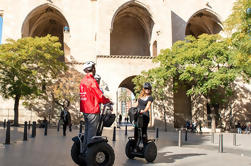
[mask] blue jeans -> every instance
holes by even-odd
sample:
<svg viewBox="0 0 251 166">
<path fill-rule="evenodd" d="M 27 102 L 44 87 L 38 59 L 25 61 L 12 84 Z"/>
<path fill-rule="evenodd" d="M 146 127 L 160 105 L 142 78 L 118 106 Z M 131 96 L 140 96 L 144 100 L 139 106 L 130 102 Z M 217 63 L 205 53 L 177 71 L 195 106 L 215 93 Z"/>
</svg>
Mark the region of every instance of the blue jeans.
<svg viewBox="0 0 251 166">
<path fill-rule="evenodd" d="M 242 129 L 241 128 L 237 128 L 237 133 L 240 134 L 242 133 Z"/>
<path fill-rule="evenodd" d="M 85 129 L 84 138 L 83 147 L 84 153 L 86 153 L 87 147 L 87 146 L 90 142 L 92 137 L 96 135 L 98 123 L 99 121 L 99 116 L 101 115 L 97 114 L 88 114 L 84 113 L 85 125 Z"/>
</svg>

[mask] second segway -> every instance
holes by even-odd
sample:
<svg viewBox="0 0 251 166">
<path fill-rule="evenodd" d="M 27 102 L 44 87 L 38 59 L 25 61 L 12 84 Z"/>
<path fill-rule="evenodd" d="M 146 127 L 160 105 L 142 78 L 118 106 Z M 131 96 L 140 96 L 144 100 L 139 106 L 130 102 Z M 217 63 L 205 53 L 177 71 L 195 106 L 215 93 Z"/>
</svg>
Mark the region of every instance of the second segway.
<svg viewBox="0 0 251 166">
<path fill-rule="evenodd" d="M 130 137 L 128 138 L 129 140 L 126 145 L 125 151 L 126 155 L 129 159 L 133 159 L 135 157 L 145 158 L 148 162 L 152 162 L 156 159 L 157 153 L 157 148 L 154 139 L 149 139 L 145 142 L 143 142 L 142 128 L 143 126 L 143 116 L 139 111 L 137 108 L 131 108 L 129 112 L 130 116 L 130 120 L 137 129 L 137 138 L 133 137 Z"/>
</svg>

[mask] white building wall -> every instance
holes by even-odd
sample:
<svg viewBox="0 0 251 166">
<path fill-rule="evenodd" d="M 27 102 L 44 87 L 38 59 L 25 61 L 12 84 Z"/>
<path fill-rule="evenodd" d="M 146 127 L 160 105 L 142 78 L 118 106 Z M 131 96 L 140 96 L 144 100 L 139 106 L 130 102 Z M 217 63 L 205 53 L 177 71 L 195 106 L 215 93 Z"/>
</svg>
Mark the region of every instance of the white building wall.
<svg viewBox="0 0 251 166">
<path fill-rule="evenodd" d="M 146 70 L 145 66 L 152 67 L 148 60 L 145 64 L 144 60 L 133 63 L 134 59 L 114 59 L 117 61 L 113 61 L 112 66 L 107 63 L 103 63 L 107 59 L 96 59 L 97 55 L 110 55 L 110 33 L 112 25 L 112 21 L 115 14 L 124 3 L 132 2 L 128 0 L 51 0 L 51 2 L 48 0 L 0 0 L 0 10 L 3 15 L 3 25 L 2 40 L 3 44 L 8 38 L 18 39 L 22 37 L 22 27 L 25 20 L 31 11 L 44 4 L 49 4 L 61 12 L 68 22 L 70 29 L 69 41 L 67 43 L 70 48 L 70 53 L 77 62 L 83 62 L 89 60 L 97 61 L 99 74 L 103 75 L 104 80 L 108 83 L 112 92 L 116 92 L 118 87 L 122 80 L 128 76 L 139 74 L 141 70 Z M 174 41 L 184 39 L 186 25 L 190 17 L 198 11 L 206 8 L 214 12 L 218 16 L 221 21 L 224 21 L 231 12 L 234 0 L 174 0 L 135 0 L 134 2 L 146 8 L 151 15 L 154 23 L 150 44 L 150 49 L 152 49 L 152 44 L 156 39 L 157 43 L 158 53 L 163 49 L 171 47 Z M 4 105 L 6 102 L 1 99 L 0 109 L 13 109 L 14 103 L 9 101 Z M 141 63 L 141 69 L 138 69 L 135 73 L 135 66 L 130 67 L 130 65 L 140 63 Z M 121 64 L 127 65 L 126 69 L 130 69 L 124 72 L 121 67 Z M 115 74 L 106 72 L 108 67 L 110 72 L 114 70 Z M 76 65 L 79 71 L 81 71 L 81 65 Z M 115 94 L 111 94 L 112 98 L 115 99 Z M 122 77 L 115 78 L 116 74 Z M 173 15 L 177 15 L 176 19 L 174 19 Z"/>
</svg>

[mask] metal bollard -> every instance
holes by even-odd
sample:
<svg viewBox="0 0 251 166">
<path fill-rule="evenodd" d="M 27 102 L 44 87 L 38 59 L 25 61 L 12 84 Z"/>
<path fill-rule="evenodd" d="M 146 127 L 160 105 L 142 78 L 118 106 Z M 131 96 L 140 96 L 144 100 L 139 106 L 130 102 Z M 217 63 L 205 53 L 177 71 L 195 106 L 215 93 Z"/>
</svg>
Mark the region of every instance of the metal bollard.
<svg viewBox="0 0 251 166">
<path fill-rule="evenodd" d="M 28 129 L 29 131 L 30 129 L 31 124 L 29 120 Z"/>
<path fill-rule="evenodd" d="M 58 122 L 57 128 L 57 132 L 59 132 L 60 126 L 60 119 Z"/>
<path fill-rule="evenodd" d="M 37 122 L 33 121 L 32 126 L 32 137 L 33 139 L 36 135 L 36 123 Z"/>
<path fill-rule="evenodd" d="M 5 130 L 6 124 L 6 119 L 4 119 L 4 121 L 3 126 Z"/>
<path fill-rule="evenodd" d="M 27 141 L 27 121 L 25 121 L 24 126 L 24 130 L 23 141 Z"/>
<path fill-rule="evenodd" d="M 127 123 L 125 126 L 125 135 L 127 135 Z"/>
<path fill-rule="evenodd" d="M 47 122 L 45 122 L 45 123 L 44 136 L 47 136 L 47 126 L 48 128 Z"/>
<path fill-rule="evenodd" d="M 159 128 L 157 128 L 156 131 L 156 138 L 159 138 Z"/>
<path fill-rule="evenodd" d="M 80 129 L 79 133 L 82 133 L 82 121 L 80 121 Z"/>
<path fill-rule="evenodd" d="M 214 132 L 211 132 L 211 143 L 214 144 Z"/>
<path fill-rule="evenodd" d="M 35 131 L 34 129 L 35 136 L 36 138 L 36 122 L 34 120 L 34 125 Z"/>
<path fill-rule="evenodd" d="M 183 146 L 182 145 L 182 134 L 180 129 L 179 131 L 178 144 L 179 147 Z"/>
<path fill-rule="evenodd" d="M 217 150 L 221 153 L 223 153 L 223 134 L 219 134 L 219 150 Z"/>
<path fill-rule="evenodd" d="M 185 130 L 185 141 L 187 141 L 187 134 L 188 136 L 187 130 Z"/>
<path fill-rule="evenodd" d="M 116 141 L 116 127 L 114 125 L 113 136 L 113 141 Z"/>
<path fill-rule="evenodd" d="M 5 144 L 10 144 L 10 121 L 7 122 L 7 126 L 6 135 Z"/>
<path fill-rule="evenodd" d="M 236 146 L 236 133 L 233 133 L 233 145 Z"/>
</svg>

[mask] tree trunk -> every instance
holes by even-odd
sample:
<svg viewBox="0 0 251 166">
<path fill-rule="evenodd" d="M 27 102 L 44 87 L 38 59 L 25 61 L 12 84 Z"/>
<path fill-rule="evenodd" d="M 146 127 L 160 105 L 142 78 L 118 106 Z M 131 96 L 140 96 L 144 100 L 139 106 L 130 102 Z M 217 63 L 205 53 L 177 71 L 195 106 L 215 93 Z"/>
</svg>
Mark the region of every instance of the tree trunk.
<svg viewBox="0 0 251 166">
<path fill-rule="evenodd" d="M 165 125 L 164 123 L 165 127 L 165 131 L 167 131 L 167 127 L 166 114 L 166 110 L 164 108 L 164 121 Z"/>
<path fill-rule="evenodd" d="M 49 120 L 51 121 L 51 118 L 54 117 L 55 113 L 55 109 L 54 111 L 55 107 L 55 103 L 56 103 L 55 97 L 53 92 L 51 92 L 52 98 L 52 100 L 51 107 Z M 56 117 L 56 119 L 57 119 L 57 118 Z"/>
<path fill-rule="evenodd" d="M 212 132 L 216 132 L 216 111 L 217 113 L 216 108 L 217 110 L 216 106 L 211 106 L 211 119 L 212 117 L 211 126 Z"/>
<path fill-rule="evenodd" d="M 211 126 L 212 132 L 216 132 L 216 117 L 215 119 L 216 115 L 215 114 L 211 114 L 212 119 L 211 124 Z"/>
<path fill-rule="evenodd" d="M 19 107 L 20 95 L 16 95 L 15 99 L 14 110 L 14 126 L 19 126 L 18 120 L 19 116 Z"/>
</svg>

